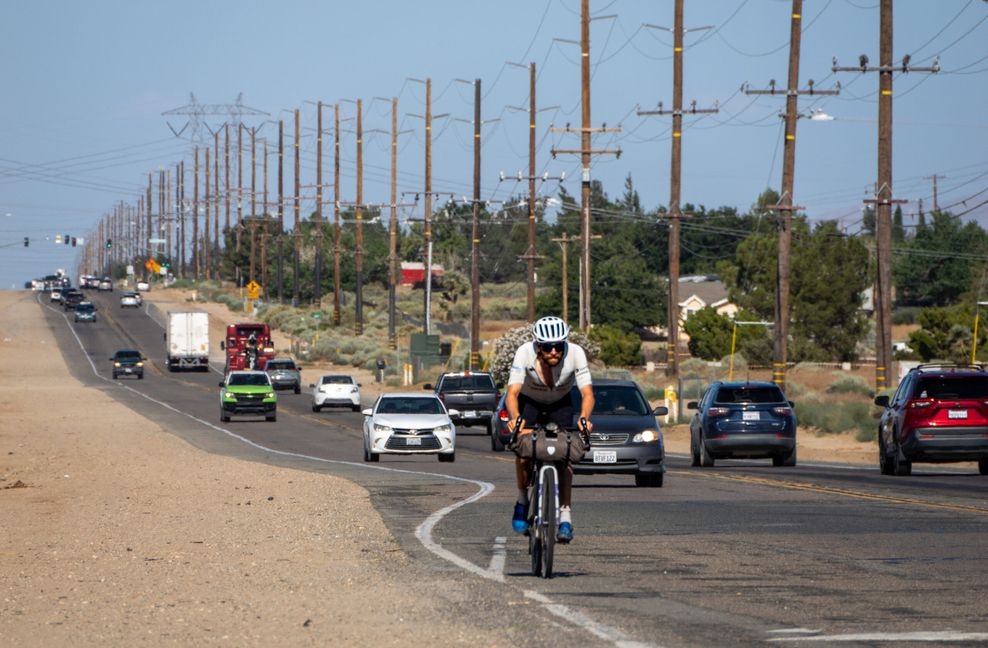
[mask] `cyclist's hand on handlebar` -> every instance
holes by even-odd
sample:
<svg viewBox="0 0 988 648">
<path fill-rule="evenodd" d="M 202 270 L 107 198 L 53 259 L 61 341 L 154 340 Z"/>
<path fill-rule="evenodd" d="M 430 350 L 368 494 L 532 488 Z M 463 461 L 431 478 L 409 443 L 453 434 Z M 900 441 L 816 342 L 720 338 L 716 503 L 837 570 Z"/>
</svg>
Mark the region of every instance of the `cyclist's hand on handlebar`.
<svg viewBox="0 0 988 648">
<path fill-rule="evenodd" d="M 593 425 L 589 419 L 585 417 L 581 417 L 578 422 L 580 430 L 584 435 L 584 436 L 588 436 L 592 430 Z"/>
</svg>

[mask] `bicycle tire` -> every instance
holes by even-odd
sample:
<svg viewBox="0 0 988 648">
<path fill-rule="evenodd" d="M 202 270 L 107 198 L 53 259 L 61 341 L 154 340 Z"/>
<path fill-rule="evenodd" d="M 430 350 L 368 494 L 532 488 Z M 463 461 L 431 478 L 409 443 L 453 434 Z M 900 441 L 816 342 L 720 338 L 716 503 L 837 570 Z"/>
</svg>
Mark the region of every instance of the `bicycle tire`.
<svg viewBox="0 0 988 648">
<path fill-rule="evenodd" d="M 529 538 L 529 551 L 531 562 L 532 575 L 537 576 L 542 576 L 542 548 L 540 536 L 541 532 L 539 521 L 540 517 L 539 512 L 539 486 L 537 482 L 530 489 L 528 534 Z"/>
<path fill-rule="evenodd" d="M 556 502 L 558 497 L 556 479 L 556 472 L 546 470 L 543 483 L 541 538 L 543 544 L 542 551 L 542 578 L 551 578 L 553 574 L 554 547 L 556 540 L 558 522 Z"/>
</svg>

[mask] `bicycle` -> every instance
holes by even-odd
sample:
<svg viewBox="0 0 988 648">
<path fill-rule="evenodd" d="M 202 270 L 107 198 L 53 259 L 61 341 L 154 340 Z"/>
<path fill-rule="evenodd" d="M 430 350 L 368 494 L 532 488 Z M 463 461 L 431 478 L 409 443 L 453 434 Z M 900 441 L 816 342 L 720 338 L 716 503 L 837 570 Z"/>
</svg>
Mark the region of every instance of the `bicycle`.
<svg viewBox="0 0 988 648">
<path fill-rule="evenodd" d="M 530 473 L 528 489 L 528 526 L 529 550 L 533 575 L 551 579 L 553 572 L 554 551 L 559 525 L 559 479 L 558 466 L 571 461 L 578 461 L 590 446 L 586 420 L 581 418 L 579 428 L 564 428 L 565 438 L 560 438 L 559 427 L 551 422 L 545 425 L 535 425 L 531 433 L 531 455 L 534 465 Z M 513 431 L 510 446 L 518 448 L 518 435 L 521 425 L 520 420 Z M 579 434 L 581 445 L 574 446 L 573 433 Z M 571 457 L 571 450 L 575 446 L 580 457 Z M 560 459 L 548 459 L 557 455 Z M 541 439 L 543 447 L 538 446 Z"/>
</svg>

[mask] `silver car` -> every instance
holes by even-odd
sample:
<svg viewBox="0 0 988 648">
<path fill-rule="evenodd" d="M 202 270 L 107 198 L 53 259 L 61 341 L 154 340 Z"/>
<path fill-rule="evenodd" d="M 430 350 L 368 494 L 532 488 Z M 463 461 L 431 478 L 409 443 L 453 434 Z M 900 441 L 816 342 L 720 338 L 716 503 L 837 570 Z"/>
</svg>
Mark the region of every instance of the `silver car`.
<svg viewBox="0 0 988 648">
<path fill-rule="evenodd" d="M 298 395 L 301 391 L 301 384 L 300 369 L 291 358 L 274 358 L 267 361 L 264 368 L 270 377 L 272 384 L 276 390 L 281 389 L 291 389 Z"/>
</svg>

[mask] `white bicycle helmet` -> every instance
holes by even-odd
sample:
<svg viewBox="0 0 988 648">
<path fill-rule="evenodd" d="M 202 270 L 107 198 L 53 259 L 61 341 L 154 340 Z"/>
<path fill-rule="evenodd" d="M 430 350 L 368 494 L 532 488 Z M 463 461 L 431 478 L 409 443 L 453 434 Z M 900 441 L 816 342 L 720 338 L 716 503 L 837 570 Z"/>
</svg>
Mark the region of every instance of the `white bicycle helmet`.
<svg viewBox="0 0 988 648">
<path fill-rule="evenodd" d="M 536 321 L 532 328 L 532 333 L 534 338 L 537 343 L 546 343 L 567 341 L 570 329 L 566 322 L 559 317 L 551 316 L 547 316 Z"/>
</svg>

